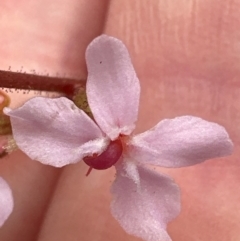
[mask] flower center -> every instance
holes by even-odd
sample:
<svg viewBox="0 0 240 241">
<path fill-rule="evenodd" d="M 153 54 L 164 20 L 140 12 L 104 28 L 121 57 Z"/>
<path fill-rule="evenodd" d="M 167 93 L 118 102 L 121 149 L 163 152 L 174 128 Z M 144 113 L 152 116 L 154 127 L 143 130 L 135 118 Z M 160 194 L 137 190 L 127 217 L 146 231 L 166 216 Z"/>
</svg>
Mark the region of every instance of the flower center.
<svg viewBox="0 0 240 241">
<path fill-rule="evenodd" d="M 89 157 L 84 157 L 83 160 L 86 164 L 92 168 L 99 170 L 102 170 L 110 168 L 112 166 L 118 161 L 122 154 L 123 150 L 123 148 L 121 140 L 117 139 L 119 140 L 111 141 L 106 150 L 99 155 L 94 154 L 93 156 Z"/>
</svg>

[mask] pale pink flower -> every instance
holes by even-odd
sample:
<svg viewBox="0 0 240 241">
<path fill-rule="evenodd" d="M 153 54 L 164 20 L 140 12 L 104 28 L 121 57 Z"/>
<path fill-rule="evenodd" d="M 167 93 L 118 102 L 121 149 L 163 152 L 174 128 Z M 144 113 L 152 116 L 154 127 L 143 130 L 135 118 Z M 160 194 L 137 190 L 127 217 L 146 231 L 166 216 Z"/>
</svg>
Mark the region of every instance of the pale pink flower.
<svg viewBox="0 0 240 241">
<path fill-rule="evenodd" d="M 171 119 L 166 119 L 160 122 L 153 128 L 141 134 L 136 135 L 132 134 L 137 119 L 140 90 L 139 82 L 131 62 L 127 49 L 121 41 L 112 37 L 102 35 L 91 42 L 86 51 L 86 58 L 88 70 L 87 89 L 86 89 L 88 101 L 94 117 L 94 121 L 81 110 L 77 108 L 73 102 L 63 97 L 55 99 L 37 97 L 30 100 L 21 107 L 15 110 L 5 108 L 5 113 L 11 117 L 14 138 L 19 148 L 31 158 L 52 166 L 59 167 L 78 162 L 83 159 L 88 165 L 96 169 L 105 169 L 115 165 L 117 174 L 111 189 L 113 200 L 111 207 L 112 213 L 127 233 L 140 237 L 147 241 L 167 241 L 171 240 L 166 231 L 167 223 L 176 217 L 180 211 L 180 196 L 178 187 L 168 176 L 155 172 L 144 166 L 148 164 L 165 167 L 180 167 L 194 165 L 208 159 L 225 156 L 231 154 L 233 145 L 224 128 L 217 124 L 209 122 L 193 116 L 184 116 Z"/>
<path fill-rule="evenodd" d="M 14 204 L 13 199 L 12 193 L 11 189 L 6 181 L 1 177 L 0 178 L 0 227 L 3 225 L 8 218 L 12 212 Z"/>
</svg>

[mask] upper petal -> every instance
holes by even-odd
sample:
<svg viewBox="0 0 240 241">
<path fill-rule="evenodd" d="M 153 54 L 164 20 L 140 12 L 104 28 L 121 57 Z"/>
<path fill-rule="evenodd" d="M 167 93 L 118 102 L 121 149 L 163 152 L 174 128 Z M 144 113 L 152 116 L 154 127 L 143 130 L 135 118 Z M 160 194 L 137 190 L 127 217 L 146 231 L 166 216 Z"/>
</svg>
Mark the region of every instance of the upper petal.
<svg viewBox="0 0 240 241">
<path fill-rule="evenodd" d="M 90 107 L 96 121 L 103 131 L 113 140 L 120 134 L 129 135 L 135 127 L 134 123 L 137 119 L 139 101 L 140 89 L 139 81 L 133 68 L 129 54 L 124 44 L 118 39 L 106 35 L 102 35 L 94 39 L 89 45 L 86 51 L 86 58 L 88 71 L 87 88 L 87 96 Z"/>
<path fill-rule="evenodd" d="M 20 108 L 13 110 L 5 107 L 4 111 L 9 117 L 10 115 L 14 138 L 19 148 L 31 158 L 39 161 L 56 167 L 60 167 L 71 163 L 75 163 L 81 160 L 84 156 L 95 153 L 100 153 L 106 146 L 106 141 L 97 125 L 81 110 L 76 107 L 73 102 L 64 97 L 53 99 L 39 97 L 35 97 L 27 102 Z"/>
<path fill-rule="evenodd" d="M 8 218 L 9 216 L 12 212 L 14 204 L 13 199 L 12 192 L 9 186 L 5 180 L 1 177 L 0 178 L 0 228 Z"/>
<path fill-rule="evenodd" d="M 215 123 L 209 122 L 197 117 L 189 116 L 183 116 L 172 119 L 166 119 L 158 123 L 156 126 L 149 130 L 132 138 L 128 146 L 128 153 L 131 157 L 146 163 L 166 167 L 180 167 L 193 165 L 208 159 L 229 155 L 232 153 L 233 145 L 224 127 L 221 126 Z"/>
<path fill-rule="evenodd" d="M 120 224 L 127 233 L 134 235 L 148 241 L 170 241 L 171 239 L 166 231 L 166 227 L 167 223 L 176 217 L 180 211 L 180 195 L 178 187 L 170 178 L 166 176 L 138 166 L 138 168 L 140 179 L 140 187 L 130 178 L 125 174 L 125 170 L 118 168 L 117 171 L 117 176 L 115 181 L 112 186 L 111 190 L 113 195 L 113 199 L 111 209 L 113 216 L 118 220 Z"/>
</svg>

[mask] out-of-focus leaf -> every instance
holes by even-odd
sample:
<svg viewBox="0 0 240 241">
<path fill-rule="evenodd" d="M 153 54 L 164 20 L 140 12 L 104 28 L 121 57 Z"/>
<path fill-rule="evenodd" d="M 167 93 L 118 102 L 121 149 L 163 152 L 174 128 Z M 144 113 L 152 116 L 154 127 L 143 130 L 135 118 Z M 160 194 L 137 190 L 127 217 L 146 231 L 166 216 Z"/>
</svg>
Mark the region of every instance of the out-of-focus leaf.
<svg viewBox="0 0 240 241">
<path fill-rule="evenodd" d="M 8 95 L 4 92 L 0 90 L 0 122 L 0 135 L 7 135 L 12 134 L 12 130 L 11 125 L 10 118 L 3 113 L 3 108 L 9 106 L 10 102 L 10 99 Z"/>
<path fill-rule="evenodd" d="M 81 109 L 88 115 L 92 118 L 93 118 L 93 117 L 92 113 L 88 104 L 86 92 L 86 89 L 84 87 L 80 87 L 76 92 L 73 97 L 72 100 L 75 104 L 75 105 Z"/>
</svg>

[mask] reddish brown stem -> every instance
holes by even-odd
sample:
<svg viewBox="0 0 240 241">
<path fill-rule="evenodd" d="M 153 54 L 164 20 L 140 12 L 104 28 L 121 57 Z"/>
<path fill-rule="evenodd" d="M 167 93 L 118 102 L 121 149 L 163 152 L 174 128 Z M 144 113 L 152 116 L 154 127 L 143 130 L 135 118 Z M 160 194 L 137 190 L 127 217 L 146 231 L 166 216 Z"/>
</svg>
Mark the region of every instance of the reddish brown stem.
<svg viewBox="0 0 240 241">
<path fill-rule="evenodd" d="M 37 74 L 29 74 L 18 72 L 4 71 L 0 70 L 0 88 L 8 88 L 28 90 L 44 91 L 57 92 L 63 93 L 69 96 L 73 95 L 76 89 L 80 87 L 84 87 L 85 85 L 85 80 L 80 80 L 68 78 L 54 77 L 35 75 Z"/>
</svg>

